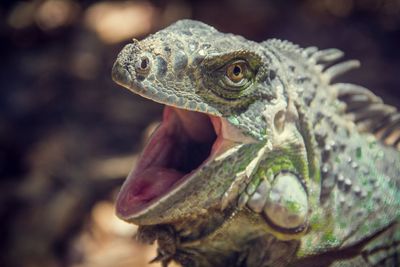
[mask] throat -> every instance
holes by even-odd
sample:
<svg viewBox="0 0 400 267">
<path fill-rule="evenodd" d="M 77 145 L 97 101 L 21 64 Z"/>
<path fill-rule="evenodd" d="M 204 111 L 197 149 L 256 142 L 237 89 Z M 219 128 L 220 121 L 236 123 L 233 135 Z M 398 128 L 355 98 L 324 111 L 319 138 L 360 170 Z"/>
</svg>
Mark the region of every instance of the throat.
<svg viewBox="0 0 400 267">
<path fill-rule="evenodd" d="M 176 122 L 171 124 L 169 131 L 171 135 L 169 140 L 172 144 L 172 150 L 167 161 L 167 167 L 183 173 L 187 174 L 199 167 L 208 157 L 211 153 L 212 147 L 217 137 L 214 131 L 210 120 L 207 115 L 195 112 L 172 108 L 176 115 Z M 167 110 L 166 109 L 165 113 L 172 112 Z M 170 107 L 166 107 L 168 110 Z"/>
</svg>

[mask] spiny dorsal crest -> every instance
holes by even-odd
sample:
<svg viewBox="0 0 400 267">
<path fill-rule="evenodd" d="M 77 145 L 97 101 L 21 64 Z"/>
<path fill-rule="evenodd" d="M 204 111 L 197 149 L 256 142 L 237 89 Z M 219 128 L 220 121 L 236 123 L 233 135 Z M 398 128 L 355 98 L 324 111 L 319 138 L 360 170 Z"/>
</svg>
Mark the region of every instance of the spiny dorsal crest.
<svg viewBox="0 0 400 267">
<path fill-rule="evenodd" d="M 400 114 L 395 107 L 383 103 L 382 99 L 377 96 L 369 90 L 361 86 L 348 83 L 334 83 L 330 85 L 337 93 L 338 99 L 346 104 L 346 111 L 349 119 L 353 120 L 361 131 L 374 133 L 377 138 L 387 145 L 393 146 L 400 150 Z M 338 59 L 342 58 L 344 54 L 341 50 L 335 49 L 331 49 L 319 50 L 315 47 L 311 47 L 303 50 L 303 55 L 305 55 L 311 63 L 322 66 L 322 75 L 330 82 L 341 75 L 351 70 L 360 66 L 359 60 L 351 60 L 335 63 Z"/>
</svg>

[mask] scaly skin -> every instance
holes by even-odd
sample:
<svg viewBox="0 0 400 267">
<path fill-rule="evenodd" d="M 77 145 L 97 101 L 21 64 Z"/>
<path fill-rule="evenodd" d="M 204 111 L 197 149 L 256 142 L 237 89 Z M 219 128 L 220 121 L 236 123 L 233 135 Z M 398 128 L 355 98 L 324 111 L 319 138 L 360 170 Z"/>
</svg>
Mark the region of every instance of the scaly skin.
<svg viewBox="0 0 400 267">
<path fill-rule="evenodd" d="M 395 109 L 381 103 L 380 99 L 364 88 L 349 84 L 330 83 L 336 76 L 358 65 L 357 60 L 331 65 L 343 54 L 337 49 L 319 50 L 313 47 L 304 49 L 285 41 L 273 40 L 257 43 L 232 34 L 224 34 L 201 22 L 182 20 L 139 42 L 135 40 L 121 51 L 113 68 L 113 80 L 138 94 L 157 102 L 182 109 L 203 113 L 220 120 L 225 132 L 226 148 L 191 174 L 190 178 L 149 207 L 136 214 L 119 216 L 127 221 L 140 225 L 139 239 L 145 242 L 159 241 L 158 259 L 166 266 L 172 259 L 185 266 L 394 266 L 400 263 L 400 158 L 391 135 L 398 129 L 399 119 Z"/>
</svg>

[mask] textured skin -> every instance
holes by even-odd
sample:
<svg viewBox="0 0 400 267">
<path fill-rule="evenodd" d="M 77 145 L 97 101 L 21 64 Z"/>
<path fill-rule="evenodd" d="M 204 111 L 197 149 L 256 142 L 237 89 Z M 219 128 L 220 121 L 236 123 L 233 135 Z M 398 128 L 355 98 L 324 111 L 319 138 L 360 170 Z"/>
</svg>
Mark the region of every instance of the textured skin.
<svg viewBox="0 0 400 267">
<path fill-rule="evenodd" d="M 139 42 L 135 40 L 121 51 L 113 68 L 113 77 L 116 82 L 145 97 L 164 104 L 221 117 L 228 124 L 242 134 L 227 151 L 224 156 L 213 160 L 194 174 L 192 179 L 150 209 L 129 221 L 140 225 L 139 239 L 145 242 L 159 241 L 158 259 L 166 266 L 172 259 L 186 266 L 393 266 L 400 265 L 400 158 L 396 146 L 400 140 L 395 138 L 399 120 L 396 110 L 382 103 L 380 99 L 364 88 L 352 84 L 331 83 L 335 77 L 359 64 L 356 60 L 333 64 L 343 53 L 337 49 L 319 50 L 313 47 L 303 49 L 286 41 L 272 40 L 256 43 L 235 35 L 222 33 L 201 22 L 182 20 Z M 250 71 L 245 85 L 237 87 L 221 86 L 227 67 L 238 59 L 245 61 Z M 147 57 L 150 67 L 146 71 L 140 70 L 143 57 Z"/>
</svg>

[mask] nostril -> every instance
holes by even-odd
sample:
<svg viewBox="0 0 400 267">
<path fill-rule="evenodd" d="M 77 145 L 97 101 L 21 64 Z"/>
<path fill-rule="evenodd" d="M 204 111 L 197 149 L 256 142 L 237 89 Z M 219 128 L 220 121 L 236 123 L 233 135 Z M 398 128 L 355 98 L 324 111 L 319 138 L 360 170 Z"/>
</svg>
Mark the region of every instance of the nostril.
<svg viewBox="0 0 400 267">
<path fill-rule="evenodd" d="M 141 61 L 141 68 L 143 69 L 147 69 L 148 68 L 148 64 L 149 62 L 147 58 L 143 58 Z"/>
<path fill-rule="evenodd" d="M 150 68 L 150 61 L 148 57 L 146 56 L 142 56 L 138 61 L 136 65 L 136 68 L 139 73 L 143 74 L 147 74 L 149 72 Z"/>
</svg>

